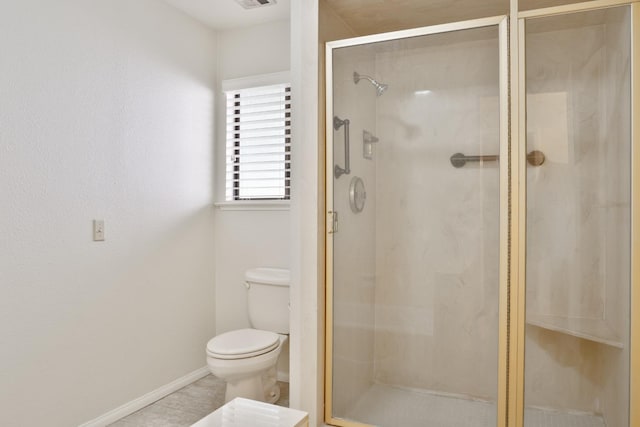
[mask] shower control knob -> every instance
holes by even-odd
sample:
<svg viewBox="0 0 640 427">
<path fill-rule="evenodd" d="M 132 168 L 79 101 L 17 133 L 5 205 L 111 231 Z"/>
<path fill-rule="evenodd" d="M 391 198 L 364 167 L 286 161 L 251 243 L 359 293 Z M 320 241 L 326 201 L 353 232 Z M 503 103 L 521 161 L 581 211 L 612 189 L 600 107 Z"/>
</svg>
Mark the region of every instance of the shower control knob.
<svg viewBox="0 0 640 427">
<path fill-rule="evenodd" d="M 360 177 L 354 176 L 350 183 L 349 195 L 350 205 L 352 212 L 356 213 L 360 213 L 363 209 L 365 204 L 366 198 L 366 192 L 363 180 Z"/>
</svg>

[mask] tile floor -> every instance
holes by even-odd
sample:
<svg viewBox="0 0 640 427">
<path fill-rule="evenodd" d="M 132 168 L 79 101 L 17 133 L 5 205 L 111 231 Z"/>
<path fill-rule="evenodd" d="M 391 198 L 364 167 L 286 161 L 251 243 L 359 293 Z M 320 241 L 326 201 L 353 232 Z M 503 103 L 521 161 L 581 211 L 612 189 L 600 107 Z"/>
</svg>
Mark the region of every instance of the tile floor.
<svg viewBox="0 0 640 427">
<path fill-rule="evenodd" d="M 211 375 L 209 375 L 134 413 L 110 425 L 112 427 L 188 427 L 224 404 L 225 382 Z M 289 406 L 289 383 L 279 382 L 281 389 L 281 399 L 275 404 L 287 407 Z"/>
</svg>

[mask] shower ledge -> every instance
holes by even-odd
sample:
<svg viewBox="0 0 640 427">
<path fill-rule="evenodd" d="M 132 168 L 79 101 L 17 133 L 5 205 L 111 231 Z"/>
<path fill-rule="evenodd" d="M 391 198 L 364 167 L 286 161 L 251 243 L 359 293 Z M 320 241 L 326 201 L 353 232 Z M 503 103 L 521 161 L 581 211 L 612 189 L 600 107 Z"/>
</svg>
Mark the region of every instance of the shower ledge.
<svg viewBox="0 0 640 427">
<path fill-rule="evenodd" d="M 615 330 L 609 326 L 605 320 L 601 319 L 577 318 L 572 318 L 560 316 L 545 315 L 533 313 L 527 313 L 527 323 L 542 328 L 562 333 L 584 339 L 600 343 L 618 348 L 624 348 L 622 340 Z"/>
</svg>

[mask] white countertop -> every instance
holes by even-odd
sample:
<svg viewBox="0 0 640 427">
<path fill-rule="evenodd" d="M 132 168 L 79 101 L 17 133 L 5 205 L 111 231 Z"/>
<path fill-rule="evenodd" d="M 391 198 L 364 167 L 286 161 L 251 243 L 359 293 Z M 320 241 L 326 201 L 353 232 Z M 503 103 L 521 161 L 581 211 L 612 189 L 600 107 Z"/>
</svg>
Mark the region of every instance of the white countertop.
<svg viewBox="0 0 640 427">
<path fill-rule="evenodd" d="M 235 398 L 209 415 L 192 425 L 192 427 L 308 427 L 308 414 L 302 411 L 242 398 Z"/>
</svg>

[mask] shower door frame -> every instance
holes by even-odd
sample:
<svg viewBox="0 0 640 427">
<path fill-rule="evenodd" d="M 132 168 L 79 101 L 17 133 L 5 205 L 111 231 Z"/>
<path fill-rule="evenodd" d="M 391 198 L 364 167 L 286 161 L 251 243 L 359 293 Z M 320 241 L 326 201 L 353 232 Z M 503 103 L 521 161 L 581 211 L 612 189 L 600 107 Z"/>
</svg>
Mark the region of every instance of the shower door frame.
<svg viewBox="0 0 640 427">
<path fill-rule="evenodd" d="M 522 11 L 518 11 L 518 0 L 510 0 L 510 8 L 507 39 L 507 22 L 504 16 L 427 27 L 330 42 L 326 44 L 326 129 L 332 130 L 333 98 L 332 51 L 337 48 L 494 25 L 499 24 L 500 52 L 500 157 L 509 160 L 500 164 L 500 306 L 498 384 L 498 427 L 524 427 L 524 404 L 526 244 L 526 110 L 524 41 L 525 19 L 573 13 L 628 5 L 631 9 L 631 251 L 630 316 L 630 392 L 630 427 L 640 427 L 640 405 L 632 405 L 632 401 L 640 401 L 640 0 L 595 0 L 553 7 Z M 333 279 L 333 243 L 331 233 L 333 218 L 333 131 L 326 132 L 326 198 L 327 220 L 325 238 L 326 257 L 325 268 L 326 287 L 325 320 L 325 422 L 334 426 L 363 427 L 367 425 L 332 418 L 332 348 L 333 308 L 332 301 Z"/>
<path fill-rule="evenodd" d="M 595 0 L 559 6 L 522 11 L 518 10 L 518 0 L 511 0 L 510 23 L 510 92 L 511 112 L 510 144 L 511 186 L 511 233 L 514 237 L 510 254 L 513 261 L 510 282 L 514 284 L 510 296 L 510 306 L 516 315 L 510 316 L 510 353 L 509 364 L 514 370 L 508 375 L 509 401 L 508 426 L 524 427 L 524 400 L 526 304 L 526 246 L 527 240 L 526 223 L 527 171 L 526 154 L 526 87 L 525 28 L 527 19 L 548 17 L 625 6 L 630 7 L 631 67 L 630 77 L 631 81 L 631 223 L 631 257 L 629 341 L 629 427 L 640 427 L 640 406 L 631 402 L 640 402 L 640 0 Z"/>
<path fill-rule="evenodd" d="M 325 245 L 325 367 L 324 419 L 327 424 L 340 427 L 370 427 L 369 425 L 333 417 L 333 362 L 332 358 L 333 348 L 333 237 L 334 218 L 333 201 L 334 197 L 333 184 L 334 147 L 333 124 L 333 53 L 335 49 L 444 33 L 495 26 L 498 30 L 499 54 L 499 110 L 500 158 L 507 159 L 499 164 L 499 304 L 497 411 L 498 427 L 507 427 L 508 397 L 509 324 L 508 320 L 509 296 L 509 227 L 509 203 L 510 159 L 509 133 L 510 129 L 509 116 L 509 61 L 508 16 L 498 16 L 385 33 L 334 41 L 326 43 L 326 138 L 326 163 L 325 190 L 326 216 Z"/>
</svg>

